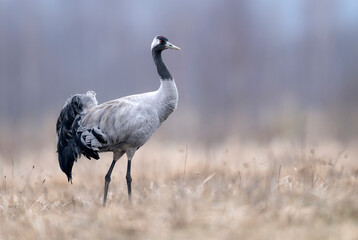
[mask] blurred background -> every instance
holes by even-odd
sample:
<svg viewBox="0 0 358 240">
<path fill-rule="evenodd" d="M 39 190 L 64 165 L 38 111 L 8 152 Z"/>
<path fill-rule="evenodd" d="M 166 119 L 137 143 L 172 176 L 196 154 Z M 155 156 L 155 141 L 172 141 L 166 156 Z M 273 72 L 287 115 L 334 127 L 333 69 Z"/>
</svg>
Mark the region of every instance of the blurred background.
<svg viewBox="0 0 358 240">
<path fill-rule="evenodd" d="M 155 90 L 159 87 L 159 79 L 151 56 L 150 45 L 155 35 L 164 35 L 173 43 L 181 47 L 182 51 L 166 51 L 163 58 L 175 79 L 178 86 L 180 99 L 178 109 L 168 120 L 157 134 L 165 139 L 187 141 L 216 142 L 228 137 L 250 141 L 265 142 L 278 138 L 305 142 L 331 138 L 344 143 L 356 138 L 358 131 L 358 64 L 358 0 L 328 1 L 297 0 L 283 1 L 252 0 L 232 1 L 201 0 L 193 1 L 62 1 L 56 0 L 22 1 L 0 0 L 0 152 L 6 152 L 9 145 L 28 146 L 36 145 L 39 139 L 55 146 L 55 121 L 65 101 L 73 94 L 94 90 L 100 103 L 127 95 Z"/>
</svg>

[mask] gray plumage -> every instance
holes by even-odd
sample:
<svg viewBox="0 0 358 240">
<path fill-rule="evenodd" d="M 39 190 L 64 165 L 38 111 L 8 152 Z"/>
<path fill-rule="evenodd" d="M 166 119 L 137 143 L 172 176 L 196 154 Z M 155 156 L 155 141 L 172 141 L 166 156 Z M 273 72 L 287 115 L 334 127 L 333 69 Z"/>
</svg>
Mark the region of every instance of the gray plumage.
<svg viewBox="0 0 358 240">
<path fill-rule="evenodd" d="M 69 181 L 72 179 L 72 168 L 73 164 L 82 154 L 89 158 L 99 159 L 98 153 L 109 151 L 113 152 L 113 161 L 109 170 L 105 178 L 105 187 L 103 203 L 105 206 L 111 173 L 116 162 L 122 155 L 126 153 L 128 159 L 127 172 L 127 181 L 128 193 L 129 199 L 131 196 L 131 178 L 130 173 L 131 161 L 137 149 L 147 142 L 152 135 L 176 108 L 178 101 L 178 94 L 176 85 L 164 63 L 161 57 L 161 52 L 166 49 L 180 49 L 167 41 L 166 37 L 156 36 L 152 43 L 152 55 L 160 78 L 160 86 L 157 91 L 124 97 L 98 105 L 94 92 L 90 91 L 85 94 L 77 94 L 67 100 L 59 116 L 56 127 L 58 138 L 57 146 L 60 166 L 63 172 L 65 172 Z"/>
<path fill-rule="evenodd" d="M 177 106 L 178 96 L 177 90 L 174 81 L 161 81 L 161 86 L 157 91 L 143 94 L 128 96 L 91 107 L 87 113 L 83 115 L 79 123 L 80 127 L 77 131 L 82 133 L 82 138 L 89 148 L 98 148 L 98 152 L 109 151 L 125 151 L 131 148 L 137 148 L 143 145 L 151 136 L 160 125 L 174 110 Z M 93 135 L 86 129 L 100 129 L 103 133 L 103 138 L 106 143 L 99 143 Z"/>
</svg>

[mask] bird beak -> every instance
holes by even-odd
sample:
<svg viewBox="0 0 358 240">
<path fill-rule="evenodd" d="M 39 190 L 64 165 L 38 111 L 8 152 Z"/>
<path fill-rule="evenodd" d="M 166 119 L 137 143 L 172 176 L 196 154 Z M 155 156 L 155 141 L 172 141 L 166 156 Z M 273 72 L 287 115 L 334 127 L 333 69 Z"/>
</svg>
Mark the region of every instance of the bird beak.
<svg viewBox="0 0 358 240">
<path fill-rule="evenodd" d="M 167 41 L 166 46 L 168 49 L 180 50 L 180 48 L 174 45 L 169 42 L 168 43 Z"/>
</svg>

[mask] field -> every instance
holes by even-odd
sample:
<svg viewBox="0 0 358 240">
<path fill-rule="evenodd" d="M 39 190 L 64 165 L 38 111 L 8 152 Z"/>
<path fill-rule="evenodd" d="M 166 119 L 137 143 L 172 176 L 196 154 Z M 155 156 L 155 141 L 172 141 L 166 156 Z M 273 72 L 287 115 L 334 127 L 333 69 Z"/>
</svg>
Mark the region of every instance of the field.
<svg viewBox="0 0 358 240">
<path fill-rule="evenodd" d="M 151 141 L 137 152 L 132 164 L 133 192 L 133 203 L 128 202 L 125 178 L 126 158 L 122 158 L 114 169 L 109 191 L 108 204 L 104 209 L 101 205 L 103 196 L 104 176 L 111 162 L 111 154 L 102 154 L 99 161 L 82 158 L 74 165 L 73 176 L 73 184 L 67 183 L 66 177 L 58 166 L 54 144 L 39 148 L 37 152 L 31 151 L 12 152 L 9 156 L 0 155 L 0 239 L 358 239 L 358 144 L 354 142 L 343 145 L 334 141 L 327 141 L 311 146 L 302 146 L 274 140 L 268 144 L 249 143 L 230 138 L 223 142 L 209 144 L 191 143 L 171 143 L 157 139 Z"/>
</svg>

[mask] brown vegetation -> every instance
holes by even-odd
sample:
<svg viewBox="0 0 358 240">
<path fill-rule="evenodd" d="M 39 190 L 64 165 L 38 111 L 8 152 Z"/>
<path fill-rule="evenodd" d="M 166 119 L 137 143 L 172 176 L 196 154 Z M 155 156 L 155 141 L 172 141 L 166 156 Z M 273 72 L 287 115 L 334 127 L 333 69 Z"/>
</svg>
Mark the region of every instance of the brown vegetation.
<svg viewBox="0 0 358 240">
<path fill-rule="evenodd" d="M 0 239 L 354 239 L 358 234 L 358 176 L 356 143 L 343 149 L 340 144 L 328 142 L 314 148 L 298 147 L 277 141 L 264 146 L 229 140 L 219 145 L 203 146 L 196 144 L 167 144 L 163 149 L 163 142 L 150 142 L 139 151 L 133 161 L 133 204 L 128 203 L 125 181 L 125 160 L 121 160 L 113 172 L 107 208 L 101 206 L 103 193 L 104 177 L 111 160 L 111 154 L 102 154 L 100 161 L 81 159 L 74 166 L 73 185 L 67 183 L 66 177 L 58 167 L 54 146 L 43 149 L 39 152 L 13 153 L 14 166 L 3 156 L 0 169 L 2 180 L 0 184 Z"/>
</svg>

